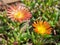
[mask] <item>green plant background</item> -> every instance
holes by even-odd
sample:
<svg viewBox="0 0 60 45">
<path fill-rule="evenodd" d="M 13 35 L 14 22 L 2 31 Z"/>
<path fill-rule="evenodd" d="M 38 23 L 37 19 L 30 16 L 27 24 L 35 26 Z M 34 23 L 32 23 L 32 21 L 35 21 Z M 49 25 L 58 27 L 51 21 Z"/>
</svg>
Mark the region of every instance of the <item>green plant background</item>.
<svg viewBox="0 0 60 45">
<path fill-rule="evenodd" d="M 8 17 L 7 19 L 6 13 L 7 15 L 6 11 L 0 12 L 0 33 L 2 36 L 2 41 L 0 43 L 6 44 L 9 45 L 13 45 L 13 44 L 18 42 L 18 44 L 16 45 L 27 45 L 32 43 L 32 45 L 49 45 L 47 44 L 52 45 L 52 44 L 55 45 L 60 45 L 60 1 L 58 0 L 19 0 L 22 2 L 19 2 L 25 4 L 27 8 L 29 8 L 30 11 L 32 15 L 32 17 L 29 21 L 21 23 L 13 21 L 11 21 Z M 41 20 L 46 21 L 50 24 L 53 29 L 52 34 L 51 35 L 47 35 L 43 36 L 36 34 L 33 30 L 32 23 L 37 20 Z"/>
</svg>

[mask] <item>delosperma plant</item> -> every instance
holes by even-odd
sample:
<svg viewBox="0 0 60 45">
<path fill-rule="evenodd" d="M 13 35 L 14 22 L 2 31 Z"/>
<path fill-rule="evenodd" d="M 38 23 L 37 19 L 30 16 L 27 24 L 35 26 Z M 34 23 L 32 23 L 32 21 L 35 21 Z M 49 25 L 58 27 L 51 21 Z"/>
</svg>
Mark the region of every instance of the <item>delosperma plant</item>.
<svg viewBox="0 0 60 45">
<path fill-rule="evenodd" d="M 60 2 L 59 4 L 60 1 L 58 0 L 20 0 L 20 2 L 17 2 L 13 4 L 13 3 L 9 5 L 10 4 L 6 4 L 5 7 L 6 7 L 5 10 L 1 11 L 0 14 L 0 44 L 3 45 L 1 44 L 6 45 L 60 45 L 60 13 L 59 15 L 60 11 L 60 6 L 59 8 Z"/>
</svg>

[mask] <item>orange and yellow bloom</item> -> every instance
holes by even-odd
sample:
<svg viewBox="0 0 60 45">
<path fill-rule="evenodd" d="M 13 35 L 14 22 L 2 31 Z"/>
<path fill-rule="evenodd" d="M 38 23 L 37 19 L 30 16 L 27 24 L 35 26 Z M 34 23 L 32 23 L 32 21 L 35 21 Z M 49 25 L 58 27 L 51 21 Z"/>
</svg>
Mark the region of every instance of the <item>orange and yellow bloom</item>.
<svg viewBox="0 0 60 45">
<path fill-rule="evenodd" d="M 45 22 L 41 21 L 37 21 L 33 23 L 34 31 L 39 34 L 43 34 L 41 35 L 46 34 L 51 34 L 51 32 L 52 28 L 50 26 L 48 22 L 44 21 Z"/>
<path fill-rule="evenodd" d="M 8 18 L 11 18 L 11 20 L 22 22 L 23 22 L 30 19 L 32 16 L 28 9 L 22 4 L 18 4 L 16 5 L 12 5 L 7 8 L 7 14 Z"/>
</svg>

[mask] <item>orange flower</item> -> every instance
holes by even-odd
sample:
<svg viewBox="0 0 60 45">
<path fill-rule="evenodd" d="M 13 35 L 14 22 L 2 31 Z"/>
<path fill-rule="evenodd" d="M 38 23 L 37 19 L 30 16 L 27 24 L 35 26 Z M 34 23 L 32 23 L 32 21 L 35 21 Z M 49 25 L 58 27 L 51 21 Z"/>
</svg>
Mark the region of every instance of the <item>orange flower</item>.
<svg viewBox="0 0 60 45">
<path fill-rule="evenodd" d="M 51 29 L 52 29 L 48 23 L 49 22 L 43 21 L 45 22 L 41 21 L 37 21 L 33 23 L 34 31 L 39 34 L 43 34 L 41 35 L 46 34 L 51 34 Z"/>
<path fill-rule="evenodd" d="M 11 20 L 22 22 L 23 22 L 30 19 L 32 16 L 28 9 L 22 4 L 18 4 L 16 5 L 12 5 L 7 8 L 7 14 L 8 18 L 11 18 Z"/>
</svg>

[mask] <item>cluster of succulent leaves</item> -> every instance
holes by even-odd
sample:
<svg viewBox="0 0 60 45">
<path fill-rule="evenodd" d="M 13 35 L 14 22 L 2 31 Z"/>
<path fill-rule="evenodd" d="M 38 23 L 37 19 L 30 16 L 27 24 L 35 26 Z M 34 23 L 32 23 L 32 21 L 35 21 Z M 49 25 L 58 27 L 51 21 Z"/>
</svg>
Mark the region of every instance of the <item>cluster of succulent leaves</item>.
<svg viewBox="0 0 60 45">
<path fill-rule="evenodd" d="M 0 35 L 1 33 L 3 38 L 2 41 L 4 43 L 5 45 L 5 43 L 9 45 L 13 45 L 14 43 L 18 42 L 18 45 L 25 45 L 23 44 L 28 45 L 28 43 L 32 43 L 34 45 L 44 45 L 42 44 L 46 45 L 50 44 L 53 45 L 51 43 L 55 44 L 56 45 L 56 44 L 59 45 L 60 43 L 59 39 L 60 41 L 60 27 L 59 29 L 60 25 L 59 27 L 60 21 L 59 17 L 60 19 L 60 13 L 59 15 L 60 11 L 59 7 L 58 9 L 59 5 L 59 0 L 21 0 L 22 1 L 19 3 L 24 3 L 27 7 L 27 9 L 28 7 L 31 12 L 32 16 L 32 17 L 29 21 L 21 23 L 13 21 L 12 21 L 5 15 L 7 14 L 6 11 L 1 12 L 0 15 Z M 35 20 L 36 21 L 37 20 L 41 20 L 49 22 L 49 23 L 53 29 L 52 33 L 53 32 L 51 35 L 47 35 L 43 36 L 37 34 L 33 31 L 32 24 Z"/>
</svg>

